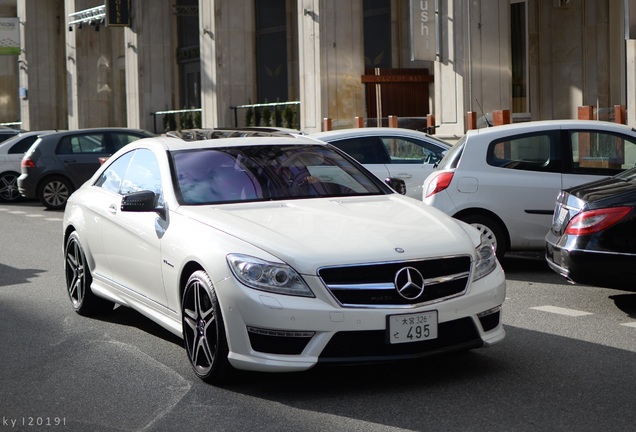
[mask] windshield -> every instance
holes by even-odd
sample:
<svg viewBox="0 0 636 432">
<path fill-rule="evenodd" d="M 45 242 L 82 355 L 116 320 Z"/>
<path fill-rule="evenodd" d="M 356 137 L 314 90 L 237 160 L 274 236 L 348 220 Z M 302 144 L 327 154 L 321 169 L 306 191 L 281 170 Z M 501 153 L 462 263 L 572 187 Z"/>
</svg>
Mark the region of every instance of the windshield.
<svg viewBox="0 0 636 432">
<path fill-rule="evenodd" d="M 279 200 L 293 198 L 352 196 L 390 193 L 390 189 L 359 168 L 330 147 L 311 145 L 263 145 L 174 151 L 171 155 L 174 172 L 175 186 L 179 201 L 183 204 L 214 204 L 245 201 Z"/>
</svg>

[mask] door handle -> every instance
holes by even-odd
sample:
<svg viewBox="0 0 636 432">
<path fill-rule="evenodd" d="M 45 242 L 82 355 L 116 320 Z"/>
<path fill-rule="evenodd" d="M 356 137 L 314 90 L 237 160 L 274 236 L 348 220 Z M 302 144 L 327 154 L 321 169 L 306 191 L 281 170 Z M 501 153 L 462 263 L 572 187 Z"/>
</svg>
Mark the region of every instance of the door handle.
<svg viewBox="0 0 636 432">
<path fill-rule="evenodd" d="M 114 204 L 110 204 L 108 208 L 108 212 L 114 215 L 117 213 L 117 206 Z"/>
</svg>

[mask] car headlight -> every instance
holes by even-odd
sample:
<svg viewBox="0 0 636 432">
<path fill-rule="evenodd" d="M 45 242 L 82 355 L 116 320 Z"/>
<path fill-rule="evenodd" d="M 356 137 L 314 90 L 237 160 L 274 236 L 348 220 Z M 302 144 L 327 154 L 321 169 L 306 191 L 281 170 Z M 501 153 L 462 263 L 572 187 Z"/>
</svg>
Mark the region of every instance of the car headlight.
<svg viewBox="0 0 636 432">
<path fill-rule="evenodd" d="M 497 267 L 497 261 L 495 251 L 491 242 L 482 235 L 480 245 L 476 248 L 477 258 L 474 268 L 473 280 L 479 280 L 492 272 Z"/>
<path fill-rule="evenodd" d="M 228 263 L 234 275 L 240 282 L 253 289 L 280 294 L 307 297 L 313 297 L 315 296 L 297 272 L 289 266 L 285 264 L 270 262 L 250 256 L 238 254 L 228 254 L 227 259 Z"/>
</svg>

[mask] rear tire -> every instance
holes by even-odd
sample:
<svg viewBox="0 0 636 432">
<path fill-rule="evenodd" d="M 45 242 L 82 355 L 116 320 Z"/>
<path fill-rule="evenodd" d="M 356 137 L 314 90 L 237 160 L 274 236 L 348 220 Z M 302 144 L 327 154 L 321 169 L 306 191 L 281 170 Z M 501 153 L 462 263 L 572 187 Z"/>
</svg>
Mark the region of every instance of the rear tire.
<svg viewBox="0 0 636 432">
<path fill-rule="evenodd" d="M 470 215 L 462 215 L 457 218 L 471 225 L 479 230 L 482 235 L 488 239 L 493 245 L 498 260 L 502 261 L 507 251 L 507 240 L 503 229 L 499 223 L 492 218 L 488 216 L 477 214 Z"/>
<path fill-rule="evenodd" d="M 18 189 L 17 181 L 19 174 L 12 172 L 5 172 L 0 175 L 0 201 L 9 202 L 13 202 L 18 200 L 21 196 Z"/>
<path fill-rule="evenodd" d="M 217 296 L 209 276 L 203 271 L 195 271 L 188 280 L 183 295 L 181 311 L 182 315 L 183 334 L 185 349 L 192 367 L 197 376 L 205 382 L 213 384 L 220 384 L 228 381 L 233 371 L 228 359 L 229 350 L 225 333 L 225 328 Z"/>
<path fill-rule="evenodd" d="M 92 276 L 82 247 L 77 232 L 72 232 L 66 243 L 65 252 L 65 271 L 67 291 L 73 307 L 78 314 L 85 316 L 90 316 L 105 313 L 113 310 L 114 303 L 95 295 L 91 290 Z"/>
<path fill-rule="evenodd" d="M 64 208 L 69 198 L 73 191 L 73 187 L 69 181 L 62 177 L 57 176 L 46 178 L 40 187 L 38 192 L 38 196 L 42 204 L 50 210 L 60 210 Z"/>
</svg>

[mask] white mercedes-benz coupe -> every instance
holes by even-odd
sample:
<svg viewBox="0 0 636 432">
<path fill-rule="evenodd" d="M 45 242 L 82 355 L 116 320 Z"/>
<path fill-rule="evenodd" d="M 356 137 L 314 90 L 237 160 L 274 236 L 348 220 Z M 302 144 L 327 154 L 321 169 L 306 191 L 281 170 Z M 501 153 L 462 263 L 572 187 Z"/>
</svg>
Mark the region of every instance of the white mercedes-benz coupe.
<svg viewBox="0 0 636 432">
<path fill-rule="evenodd" d="M 190 141 L 169 137 L 144 138 L 121 149 L 105 162 L 89 181 L 72 194 L 65 209 L 63 226 L 66 285 L 74 310 L 81 315 L 105 314 L 117 304 L 132 308 L 182 338 L 195 375 L 212 384 L 227 381 L 234 369 L 261 371 L 303 371 L 322 364 L 344 364 L 415 359 L 425 355 L 492 345 L 506 337 L 500 315 L 505 296 L 505 276 L 491 245 L 473 227 L 393 190 L 401 184 L 393 179 L 382 182 L 352 158 L 331 145 L 308 138 L 271 136 Z"/>
</svg>

